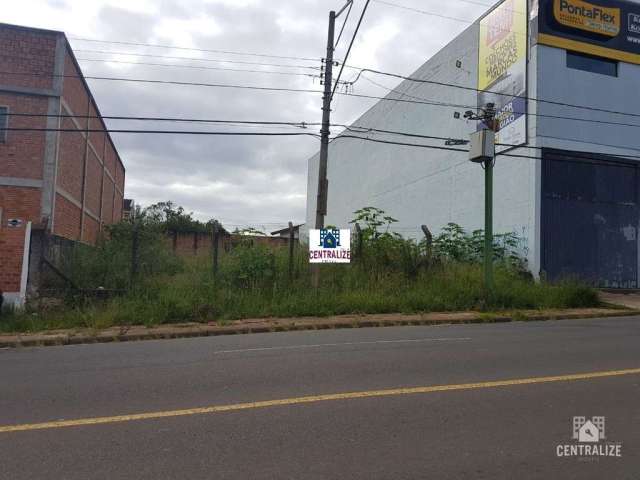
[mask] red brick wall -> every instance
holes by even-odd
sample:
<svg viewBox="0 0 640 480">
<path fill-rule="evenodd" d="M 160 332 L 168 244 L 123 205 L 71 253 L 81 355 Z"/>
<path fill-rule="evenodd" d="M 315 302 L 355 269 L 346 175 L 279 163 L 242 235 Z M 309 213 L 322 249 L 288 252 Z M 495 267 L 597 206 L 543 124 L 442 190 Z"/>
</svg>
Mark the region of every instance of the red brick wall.
<svg viewBox="0 0 640 480">
<path fill-rule="evenodd" d="M 18 292 L 20 287 L 20 281 L 22 265 L 25 230 L 27 221 L 38 222 L 40 213 L 41 190 L 34 188 L 6 187 L 0 185 L 0 208 L 2 208 L 2 216 L 0 228 L 0 289 L 4 292 Z M 12 218 L 22 219 L 24 223 L 18 228 L 7 228 L 7 220 Z"/>
<path fill-rule="evenodd" d="M 90 141 L 96 151 L 101 158 L 103 154 L 105 139 L 105 133 L 101 132 L 105 128 L 101 119 L 97 118 L 89 118 L 89 130 L 100 130 L 100 132 L 90 132 L 89 135 Z M 90 117 L 97 117 L 97 113 L 95 108 L 93 104 L 90 107 Z"/>
<path fill-rule="evenodd" d="M 114 186 L 110 179 L 105 175 L 104 192 L 102 200 L 102 218 L 104 223 L 108 224 L 112 223 L 113 215 L 113 200 Z"/>
<path fill-rule="evenodd" d="M 81 202 L 82 190 L 83 167 L 85 148 L 85 140 L 83 136 L 79 131 L 75 132 L 66 132 L 60 132 L 60 137 L 58 159 L 57 186 L 61 188 L 74 197 L 77 201 Z M 70 118 L 63 118 L 62 125 L 62 129 L 75 129 L 75 124 Z"/>
<path fill-rule="evenodd" d="M 68 51 L 65 60 L 65 80 L 63 86 L 63 101 L 68 107 L 66 114 L 76 115 L 77 123 L 68 118 L 64 122 L 64 129 L 75 129 L 79 132 L 61 132 L 58 177 L 58 185 L 73 197 L 78 202 L 82 202 L 83 165 L 87 138 L 80 132 L 88 126 L 90 130 L 102 130 L 98 132 L 89 132 L 88 139 L 89 144 L 86 161 L 85 209 L 95 216 L 100 216 L 100 209 L 102 205 L 102 221 L 107 225 L 121 220 L 123 195 L 116 190 L 114 195 L 113 177 L 122 192 L 124 189 L 124 169 L 114 148 L 104 132 L 105 126 L 101 118 L 78 118 L 83 116 L 98 117 L 97 108 L 90 100 L 89 94 L 84 85 L 79 79 L 67 77 L 78 75 L 78 71 Z M 86 220 L 87 216 L 85 213 L 85 231 L 82 240 L 93 244 L 101 227 L 94 219 Z M 79 232 L 79 228 L 70 228 L 71 219 L 66 219 L 61 222 L 65 231 Z M 62 212 L 56 211 L 56 225 Z M 103 161 L 108 174 L 102 175 Z M 93 232 L 96 223 L 98 232 Z M 102 189 L 104 193 L 102 199 L 100 196 Z"/>
<path fill-rule="evenodd" d="M 45 132 L 39 132 L 27 131 L 23 132 L 15 131 L 6 131 L 6 143 L 0 143 L 0 176 L 5 176 L 36 179 L 42 179 L 43 158 L 45 146 Z M 9 107 L 9 113 L 22 113 L 47 114 L 47 99 L 42 97 L 33 97 L 4 93 L 0 93 L 0 105 Z M 11 116 L 8 122 L 8 128 L 46 128 L 46 117 L 33 117 Z"/>
<path fill-rule="evenodd" d="M 97 242 L 99 234 L 99 223 L 89 216 L 85 214 L 84 222 L 83 241 L 91 244 L 95 244 Z"/>
<path fill-rule="evenodd" d="M 167 245 L 179 256 L 199 256 L 212 254 L 212 239 L 210 233 L 177 233 L 169 232 L 167 235 Z M 274 249 L 288 246 L 288 238 L 279 237 L 246 236 L 236 235 L 227 235 L 220 238 L 219 255 L 223 255 L 237 246 L 245 242 L 249 242 L 256 246 L 263 246 Z M 197 250 L 193 242 L 196 242 L 195 237 L 197 237 Z"/>
<path fill-rule="evenodd" d="M 75 240 L 80 239 L 80 229 L 81 213 L 79 208 L 59 194 L 57 193 L 55 203 L 54 234 Z"/>
<path fill-rule="evenodd" d="M 89 95 L 80 76 L 80 73 L 76 67 L 68 51 L 65 55 L 64 75 L 63 86 L 63 98 L 71 110 L 74 115 L 79 116 L 86 117 L 89 104 Z M 88 118 L 79 118 L 78 122 L 82 128 L 86 128 Z"/>
<path fill-rule="evenodd" d="M 66 198 L 58 190 L 54 202 L 53 233 L 74 240 L 80 239 L 88 243 L 95 243 L 100 234 L 101 225 L 97 219 L 103 209 L 102 218 L 107 225 L 121 220 L 125 172 L 117 153 L 108 139 L 102 119 L 85 117 L 98 117 L 98 111 L 75 63 L 71 51 L 67 49 L 64 59 L 64 77 L 62 81 L 62 114 L 76 116 L 75 121 L 70 118 L 61 118 L 60 127 L 73 131 L 58 133 L 56 187 L 65 192 L 73 201 Z M 54 73 L 56 54 L 56 43 L 60 34 L 42 31 L 0 26 L 0 72 L 15 72 L 23 75 L 0 74 L 0 84 L 18 87 L 50 90 L 54 88 Z M 6 229 L 6 218 L 19 218 L 39 225 L 41 217 L 42 188 L 0 187 L 0 206 L 3 210 L 0 232 L 0 290 L 18 292 L 21 270 L 25 227 Z M 46 144 L 46 132 L 9 132 L 5 143 L 0 143 L 0 176 L 34 179 L 43 179 L 43 169 Z M 42 115 L 47 113 L 50 99 L 46 96 L 0 92 L 0 106 L 7 106 L 10 113 L 30 113 Z M 36 117 L 9 116 L 9 128 L 47 128 L 47 117 Z M 84 190 L 85 216 L 78 206 L 83 200 L 83 184 L 86 169 L 86 181 Z M 103 160 L 110 174 L 103 177 Z M 87 128 L 98 131 L 85 135 L 81 132 Z M 114 189 L 113 178 L 120 189 Z"/>
<path fill-rule="evenodd" d="M 92 150 L 90 148 L 87 158 L 87 170 L 86 185 L 85 206 L 93 215 L 98 216 L 100 211 L 101 179 L 102 173 L 102 167 Z"/>
<path fill-rule="evenodd" d="M 52 89 L 53 84 L 52 74 L 54 70 L 56 39 L 56 34 L 43 32 L 32 32 L 3 26 L 0 30 L 0 72 L 10 72 L 15 74 L 0 73 L 0 84 L 5 84 L 23 87 Z"/>
<path fill-rule="evenodd" d="M 112 223 L 116 223 L 122 219 L 123 199 L 123 197 L 117 190 L 115 194 L 114 205 L 113 219 Z"/>
</svg>

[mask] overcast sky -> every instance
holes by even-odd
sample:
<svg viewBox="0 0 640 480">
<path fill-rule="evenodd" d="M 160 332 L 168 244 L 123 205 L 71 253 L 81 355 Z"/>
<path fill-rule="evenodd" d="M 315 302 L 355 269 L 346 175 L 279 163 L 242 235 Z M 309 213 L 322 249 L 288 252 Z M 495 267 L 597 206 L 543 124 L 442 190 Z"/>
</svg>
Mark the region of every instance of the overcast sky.
<svg viewBox="0 0 640 480">
<path fill-rule="evenodd" d="M 341 8 L 345 0 L 21 0 L 3 8 L 3 22 L 66 31 L 85 74 L 137 78 L 311 89 L 321 90 L 319 80 L 306 76 L 140 65 L 102 61 L 132 62 L 315 74 L 313 70 L 289 66 L 318 67 L 325 54 L 329 10 Z M 144 205 L 170 199 L 203 219 L 220 218 L 226 226 L 256 225 L 268 229 L 291 220 L 301 222 L 305 220 L 307 159 L 319 149 L 319 143 L 314 137 L 207 137 L 203 136 L 116 134 L 114 140 L 127 170 L 126 196 Z M 247 90 L 89 80 L 102 114 L 112 115 L 307 122 L 321 121 L 321 94 L 262 92 Z M 389 0 L 397 4 L 441 15 L 431 16 L 372 0 L 348 63 L 408 75 L 469 25 L 446 17 L 473 21 L 485 11 L 491 0 Z M 246 131 L 303 131 L 294 127 L 263 128 L 163 123 L 109 122 L 110 128 L 129 128 Z M 338 95 L 333 107 L 333 123 L 352 123 L 373 104 L 371 100 Z M 335 55 L 342 59 L 365 0 L 355 0 L 354 8 Z M 232 51 L 319 59 L 308 61 L 201 52 L 184 48 Z M 389 92 L 363 79 L 355 85 L 355 93 L 382 96 Z M 88 42 L 78 38 L 169 45 L 183 49 L 173 49 Z M 203 58 L 288 65 L 279 67 L 203 61 Z M 383 77 L 371 78 L 391 88 L 398 83 Z M 163 56 L 163 58 L 121 55 L 125 53 Z M 344 79 L 351 79 L 356 73 L 346 69 Z"/>
</svg>

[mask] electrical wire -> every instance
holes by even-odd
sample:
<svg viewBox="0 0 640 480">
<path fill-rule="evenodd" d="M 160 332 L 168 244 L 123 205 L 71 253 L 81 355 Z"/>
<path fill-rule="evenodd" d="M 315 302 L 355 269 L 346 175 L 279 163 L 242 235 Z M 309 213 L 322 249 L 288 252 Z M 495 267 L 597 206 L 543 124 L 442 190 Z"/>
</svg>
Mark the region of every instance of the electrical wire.
<svg viewBox="0 0 640 480">
<path fill-rule="evenodd" d="M 184 135 L 221 136 L 261 136 L 265 137 L 278 136 L 286 136 L 290 137 L 299 136 L 310 136 L 320 139 L 320 135 L 309 132 L 258 132 L 216 131 L 163 130 L 157 130 L 113 129 L 87 129 L 83 128 L 79 129 L 71 128 L 21 128 L 7 127 L 5 128 L 0 128 L 0 131 L 27 132 L 55 132 L 78 133 L 120 133 L 143 134 L 161 134 Z"/>
<path fill-rule="evenodd" d="M 336 49 L 339 44 L 340 41 L 351 13 L 353 7 L 354 1 L 355 0 L 352 0 L 349 5 L 347 13 L 339 34 L 337 39 L 334 45 L 334 50 Z"/>
<path fill-rule="evenodd" d="M 165 85 L 191 86 L 246 89 L 251 90 L 282 92 L 317 93 L 324 93 L 318 90 L 289 88 L 283 87 L 266 87 L 246 85 L 210 83 L 202 82 L 179 81 L 150 79 L 144 79 L 124 77 L 94 76 L 82 76 L 76 75 L 54 74 L 20 73 L 13 72 L 0 71 L 0 75 L 33 76 L 39 76 L 57 78 L 83 78 L 86 80 L 96 80 L 113 81 L 133 83 L 158 84 Z"/>
<path fill-rule="evenodd" d="M 468 153 L 469 150 L 455 148 L 421 144 L 409 143 L 386 140 L 362 137 L 351 135 L 340 135 L 333 138 L 333 141 L 340 139 L 354 139 L 376 143 L 410 147 L 450 151 Z M 600 159 L 594 158 L 594 154 L 590 154 L 586 152 L 572 152 L 568 155 L 572 156 L 570 160 L 562 160 L 577 163 L 594 163 Z M 496 156 L 534 160 L 543 160 L 543 157 L 539 156 L 526 155 L 504 152 L 497 152 Z M 630 159 L 640 158 L 640 156 L 616 154 L 601 154 L 610 157 L 614 157 L 622 159 Z M 630 164 L 623 162 L 614 162 L 606 159 L 606 164 L 618 163 L 624 165 Z M 544 151 L 544 147 L 533 147 L 539 149 Z M 524 146 L 515 146 L 519 148 L 527 148 Z"/>
<path fill-rule="evenodd" d="M 573 104 L 550 100 L 546 100 L 533 97 L 509 94 L 490 90 L 486 90 L 455 84 L 430 80 L 426 80 L 398 74 L 366 68 L 362 68 L 359 75 L 353 83 L 358 81 L 360 74 L 367 72 L 391 77 L 417 83 L 421 83 L 452 88 L 455 88 L 478 93 L 486 93 L 510 98 L 514 99 L 518 98 L 539 103 L 545 103 L 560 106 L 619 115 L 636 117 L 640 117 L 640 114 L 632 113 Z"/>
<path fill-rule="evenodd" d="M 473 20 L 464 19 L 445 15 L 427 11 L 394 3 L 384 0 L 372 0 L 376 3 L 393 7 L 409 11 L 426 15 L 436 17 L 468 24 L 474 23 Z M 484 5 L 485 7 L 488 5 Z"/>
<path fill-rule="evenodd" d="M 11 117 L 56 118 L 94 119 L 126 121 L 165 122 L 186 123 L 222 124 L 233 126 L 272 127 L 287 126 L 305 129 L 310 127 L 321 126 L 320 122 L 265 121 L 251 120 L 219 119 L 190 118 L 178 117 L 164 117 L 109 115 L 100 116 L 92 115 L 50 114 L 18 112 L 8 112 L 4 115 Z M 389 130 L 354 124 L 349 125 L 332 122 L 331 127 L 338 127 L 354 133 L 377 133 L 416 138 L 445 141 L 450 140 L 465 141 L 462 139 L 457 139 L 450 137 L 434 136 L 393 130 Z M 497 146 L 516 148 L 542 149 L 544 147 L 536 147 L 525 145 L 498 143 Z M 618 156 L 624 158 L 640 158 L 640 157 L 628 154 L 607 154 L 611 156 Z M 616 148 L 615 145 L 588 142 L 597 145 Z M 630 150 L 640 151 L 638 148 L 625 147 L 616 147 Z M 570 140 L 572 139 L 552 137 L 562 140 Z M 86 131 L 80 128 L 76 131 Z"/>
<path fill-rule="evenodd" d="M 339 85 L 340 79 L 345 67 L 344 66 L 349 56 L 361 25 L 371 0 L 366 0 L 366 2 L 361 13 L 361 15 L 357 24 L 348 48 L 345 56 L 342 63 L 331 94 L 329 99 L 330 103 L 335 94 L 336 90 Z"/>
<path fill-rule="evenodd" d="M 284 59 L 319 62 L 320 58 L 316 58 L 293 56 L 278 55 L 250 52 L 234 51 L 214 49 L 208 49 L 191 47 L 135 42 L 105 40 L 77 37 L 68 37 L 70 40 L 106 44 L 110 44 L 159 48 L 178 50 L 203 52 L 214 53 L 219 53 L 231 55 L 246 56 L 269 58 Z"/>
<path fill-rule="evenodd" d="M 640 127 L 640 124 L 636 124 L 603 120 L 581 118 L 558 115 L 543 114 L 528 112 L 525 114 L 529 117 L 547 118 L 565 120 L 618 126 L 635 127 Z M 396 89 L 392 89 L 374 81 L 365 75 L 360 77 L 384 90 L 416 100 L 416 103 L 431 102 L 429 99 L 408 94 Z M 429 103 L 430 105 L 439 106 L 443 106 L 459 108 L 465 108 L 473 110 L 477 110 L 478 106 L 455 104 L 440 102 L 435 103 Z M 401 99 L 389 99 L 389 101 L 394 101 L 401 102 L 406 101 Z"/>
<path fill-rule="evenodd" d="M 94 62 L 109 63 L 148 66 L 165 67 L 202 70 L 226 71 L 233 72 L 252 73 L 278 75 L 289 76 L 316 77 L 316 75 L 309 73 L 288 72 L 284 72 L 265 70 L 237 69 L 231 68 L 188 65 L 167 64 L 157 63 L 137 62 L 133 62 L 117 60 L 95 59 L 78 58 L 77 60 L 82 62 Z"/>
<path fill-rule="evenodd" d="M 199 58 L 180 56 L 175 56 L 151 54 L 146 54 L 127 52 L 107 51 L 103 50 L 77 49 L 74 53 L 84 53 L 112 55 L 130 56 L 152 58 L 157 58 L 175 60 L 187 60 L 201 62 L 208 62 L 223 63 L 238 64 L 287 68 L 294 68 L 316 70 L 317 72 L 321 68 L 317 66 L 295 65 L 276 63 L 254 62 L 248 61 L 221 59 Z"/>
<path fill-rule="evenodd" d="M 122 82 L 204 87 L 241 89 L 263 91 L 304 93 L 315 94 L 324 94 L 320 90 L 277 87 L 265 87 L 248 85 L 179 81 L 131 78 L 126 77 L 90 76 L 81 77 L 77 75 L 59 75 L 46 73 L 16 72 L 0 71 L 0 74 L 20 76 L 35 76 L 73 78 L 83 78 L 89 80 L 116 81 Z M 477 106 L 417 99 L 422 98 L 404 93 L 398 90 L 380 86 L 392 92 L 412 98 L 414 100 L 400 99 L 353 93 L 335 92 L 335 94 L 350 97 L 404 103 L 477 110 Z M 634 124 L 604 120 L 590 119 L 556 115 L 543 114 L 527 112 L 526 115 L 530 116 L 609 125 L 632 127 L 640 127 L 640 124 Z M 600 111 L 625 116 L 640 117 L 640 114 L 613 111 L 584 106 L 567 104 L 552 101 L 530 98 L 533 101 L 569 106 L 573 108 Z M 419 80 L 423 83 L 433 83 L 476 91 L 480 91 L 478 89 L 428 80 Z M 514 98 L 529 98 L 514 96 L 508 95 Z"/>
</svg>

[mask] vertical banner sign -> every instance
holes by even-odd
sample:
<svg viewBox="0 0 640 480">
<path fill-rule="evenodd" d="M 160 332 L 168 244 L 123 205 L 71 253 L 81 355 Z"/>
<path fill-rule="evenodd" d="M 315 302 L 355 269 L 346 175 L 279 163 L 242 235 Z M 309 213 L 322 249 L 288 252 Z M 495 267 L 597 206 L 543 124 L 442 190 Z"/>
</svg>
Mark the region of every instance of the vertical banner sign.
<svg viewBox="0 0 640 480">
<path fill-rule="evenodd" d="M 349 229 L 333 229 L 309 230 L 309 257 L 310 263 L 350 263 L 351 255 L 350 247 L 351 237 L 351 233 Z"/>
<path fill-rule="evenodd" d="M 527 144 L 527 103 L 525 99 L 527 92 L 527 50 L 528 42 L 527 27 L 528 21 L 527 0 L 505 0 L 480 21 L 478 80 L 478 107 L 483 108 L 489 103 L 494 103 L 496 110 L 496 143 L 512 145 Z M 510 147 L 497 147 L 498 152 Z"/>
</svg>

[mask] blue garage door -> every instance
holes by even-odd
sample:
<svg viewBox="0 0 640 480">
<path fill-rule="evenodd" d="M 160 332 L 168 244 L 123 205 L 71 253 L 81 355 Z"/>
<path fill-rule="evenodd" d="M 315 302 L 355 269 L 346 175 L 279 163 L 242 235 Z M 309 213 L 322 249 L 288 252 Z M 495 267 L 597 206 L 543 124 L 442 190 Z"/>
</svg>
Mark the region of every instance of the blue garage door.
<svg viewBox="0 0 640 480">
<path fill-rule="evenodd" d="M 611 288 L 638 288 L 638 241 L 637 230 L 639 222 L 638 195 L 638 168 L 636 164 L 625 163 L 616 158 L 573 152 L 544 149 L 543 154 L 542 194 L 542 266 L 547 278 L 554 280 L 576 277 L 586 281 L 595 286 Z"/>
</svg>

